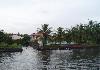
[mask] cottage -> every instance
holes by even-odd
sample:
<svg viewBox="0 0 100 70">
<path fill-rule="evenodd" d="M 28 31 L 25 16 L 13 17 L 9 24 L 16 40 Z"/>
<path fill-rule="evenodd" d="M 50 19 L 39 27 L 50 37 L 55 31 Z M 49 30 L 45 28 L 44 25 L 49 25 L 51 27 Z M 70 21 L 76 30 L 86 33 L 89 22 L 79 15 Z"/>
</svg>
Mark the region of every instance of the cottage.
<svg viewBox="0 0 100 70">
<path fill-rule="evenodd" d="M 17 34 L 12 34 L 10 37 L 14 40 L 23 39 L 23 37 Z"/>
</svg>

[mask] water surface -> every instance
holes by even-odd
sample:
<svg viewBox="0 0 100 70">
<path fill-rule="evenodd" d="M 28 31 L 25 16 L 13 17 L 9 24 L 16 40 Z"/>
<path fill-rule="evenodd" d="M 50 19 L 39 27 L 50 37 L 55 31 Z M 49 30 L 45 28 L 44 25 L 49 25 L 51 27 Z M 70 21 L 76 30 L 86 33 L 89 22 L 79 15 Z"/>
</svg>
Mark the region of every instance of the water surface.
<svg viewBox="0 0 100 70">
<path fill-rule="evenodd" d="M 81 49 L 65 50 L 55 50 L 49 51 L 51 50 L 47 51 L 38 51 L 32 48 L 33 47 L 27 47 L 29 48 L 24 47 L 23 50 L 23 52 L 7 53 L 0 53 L 0 70 L 100 70 L 100 50 L 98 49 Z"/>
</svg>

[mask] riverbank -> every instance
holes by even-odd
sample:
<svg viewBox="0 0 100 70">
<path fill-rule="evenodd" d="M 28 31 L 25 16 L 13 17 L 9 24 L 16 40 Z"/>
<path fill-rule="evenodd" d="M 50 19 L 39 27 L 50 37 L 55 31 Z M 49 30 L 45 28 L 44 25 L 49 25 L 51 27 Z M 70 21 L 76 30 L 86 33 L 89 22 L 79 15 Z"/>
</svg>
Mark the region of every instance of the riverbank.
<svg viewBox="0 0 100 70">
<path fill-rule="evenodd" d="M 6 43 L 2 42 L 0 44 L 0 52 L 22 52 L 23 51 L 22 47 L 23 46 L 19 44 L 19 45 L 16 43 L 10 44 L 10 45 Z"/>
<path fill-rule="evenodd" d="M 22 52 L 24 50 L 21 48 L 0 48 L 0 52 Z"/>
<path fill-rule="evenodd" d="M 41 50 L 59 50 L 57 49 L 61 50 L 72 49 L 86 49 L 95 48 L 99 48 L 100 46 L 100 45 L 81 45 L 77 44 L 74 44 L 70 45 L 46 45 L 45 47 L 41 46 L 40 46 L 37 48 L 34 49 Z M 33 48 L 34 48 L 34 47 L 33 46 Z"/>
</svg>

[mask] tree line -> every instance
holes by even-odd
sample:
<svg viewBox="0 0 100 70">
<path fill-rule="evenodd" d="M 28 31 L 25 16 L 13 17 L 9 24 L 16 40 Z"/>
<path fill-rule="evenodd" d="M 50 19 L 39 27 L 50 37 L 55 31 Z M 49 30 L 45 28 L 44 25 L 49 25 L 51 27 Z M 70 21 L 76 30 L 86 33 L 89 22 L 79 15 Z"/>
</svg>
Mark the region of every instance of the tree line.
<svg viewBox="0 0 100 70">
<path fill-rule="evenodd" d="M 94 44 L 92 45 L 100 44 L 100 23 L 96 21 L 91 20 L 86 24 L 77 24 L 77 25 L 70 28 L 63 29 L 65 28 L 61 27 L 58 27 L 56 30 L 56 32 L 52 31 L 52 27 L 49 27 L 49 24 L 43 24 L 42 27 L 37 29 L 37 32 L 43 33 L 41 34 L 43 35 L 41 39 L 44 47 L 46 45 L 49 43 L 52 45 L 53 44 L 58 44 L 60 45 L 64 43 L 67 44 Z M 18 34 L 21 35 L 23 38 L 24 39 L 14 40 L 10 37 L 10 34 L 6 33 L 2 30 L 0 30 L 0 44 L 1 46 L 3 42 L 3 45 L 11 45 L 15 43 L 19 45 L 19 44 L 23 45 L 27 45 L 26 46 L 32 43 L 31 41 L 30 43 L 30 36 L 27 34 L 23 34 L 25 35 Z"/>
<path fill-rule="evenodd" d="M 4 30 L 0 30 L 0 48 L 15 48 L 23 46 L 22 45 L 26 46 L 29 45 L 30 38 L 28 34 L 24 34 L 24 35 L 18 33 L 18 35 L 23 37 L 23 39 L 19 39 L 13 40 L 11 36 L 13 34 L 5 33 Z"/>
<path fill-rule="evenodd" d="M 91 20 L 86 24 L 77 24 L 77 25 L 70 28 L 63 29 L 65 28 L 61 27 L 58 27 L 56 30 L 56 32 L 54 32 L 50 29 L 52 28 L 48 26 L 50 25 L 46 24 L 42 25 L 42 27 L 38 29 L 38 32 L 41 32 L 43 34 L 43 38 L 42 39 L 43 45 L 46 45 L 48 42 L 52 44 L 63 44 L 61 43 L 66 42 L 66 44 L 72 44 L 70 43 L 79 44 L 94 44 L 92 45 L 96 44 L 100 44 L 100 23 L 96 21 Z"/>
</svg>

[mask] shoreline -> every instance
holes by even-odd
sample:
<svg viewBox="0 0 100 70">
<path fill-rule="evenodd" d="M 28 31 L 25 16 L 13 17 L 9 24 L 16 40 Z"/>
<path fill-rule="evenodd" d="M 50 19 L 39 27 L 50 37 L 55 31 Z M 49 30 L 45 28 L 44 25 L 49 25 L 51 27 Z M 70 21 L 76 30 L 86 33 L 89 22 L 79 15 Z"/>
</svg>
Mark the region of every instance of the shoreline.
<svg viewBox="0 0 100 70">
<path fill-rule="evenodd" d="M 0 48 L 0 52 L 22 52 L 24 50 L 21 48 Z"/>
<path fill-rule="evenodd" d="M 74 45 L 69 45 L 61 46 L 57 45 L 55 46 L 51 45 L 50 47 L 50 45 L 48 46 L 42 47 L 44 46 L 39 46 L 38 48 L 34 48 L 33 46 L 33 48 L 37 50 L 62 50 L 75 49 L 89 49 L 94 48 L 92 49 L 99 48 L 100 46 L 100 45 L 78 45 L 72 44 Z"/>
</svg>

